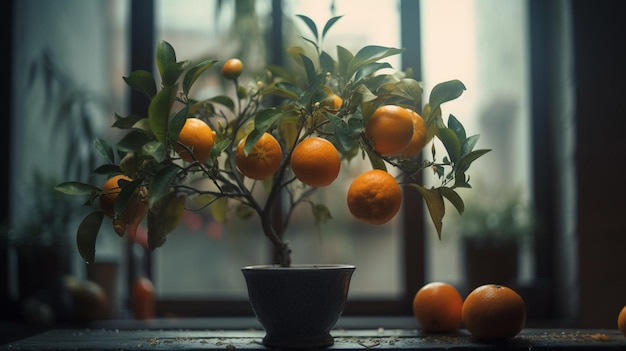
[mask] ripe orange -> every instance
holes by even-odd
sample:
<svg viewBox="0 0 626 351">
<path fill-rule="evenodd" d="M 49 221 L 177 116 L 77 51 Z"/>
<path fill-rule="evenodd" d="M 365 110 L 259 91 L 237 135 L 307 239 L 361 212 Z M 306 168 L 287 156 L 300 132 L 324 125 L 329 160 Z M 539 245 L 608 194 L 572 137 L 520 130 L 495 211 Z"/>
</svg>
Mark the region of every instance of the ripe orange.
<svg viewBox="0 0 626 351">
<path fill-rule="evenodd" d="M 423 331 L 428 332 L 452 332 L 460 327 L 462 319 L 461 311 L 462 311 L 463 300 L 457 289 L 453 286 L 449 284 L 441 282 L 431 282 L 420 288 L 413 298 L 413 309 L 414 315 Z"/>
<path fill-rule="evenodd" d="M 410 156 L 414 156 L 420 152 L 423 148 L 426 142 L 426 128 L 425 123 L 422 117 L 416 112 L 412 110 L 408 110 L 410 114 L 413 124 L 413 134 L 411 140 L 406 148 L 403 152 L 404 155 Z"/>
<path fill-rule="evenodd" d="M 221 71 L 222 74 L 225 78 L 233 80 L 239 77 L 243 70 L 243 64 L 240 59 L 235 58 L 231 58 L 226 61 L 223 65 Z"/>
<path fill-rule="evenodd" d="M 331 184 L 337 177 L 339 173 L 341 164 L 340 156 L 337 150 L 333 144 L 327 140 L 319 137 L 311 137 L 304 140 L 297 145 L 294 150 L 291 157 L 291 167 L 296 177 L 305 184 L 315 187 L 322 187 Z"/>
<path fill-rule="evenodd" d="M 100 207 L 108 217 L 113 219 L 113 223 L 116 233 L 123 235 L 127 224 L 138 223 L 144 218 L 147 210 L 147 206 L 145 199 L 147 194 L 144 188 L 139 189 L 136 193 L 128 202 L 124 210 L 119 218 L 115 218 L 115 202 L 121 191 L 123 184 L 120 180 L 129 182 L 133 180 L 125 175 L 116 175 L 107 180 L 102 187 L 102 192 L 100 193 L 99 202 Z"/>
<path fill-rule="evenodd" d="M 341 106 L 343 102 L 342 98 L 336 94 L 332 94 L 322 102 L 322 106 L 333 112 L 337 111 Z"/>
<path fill-rule="evenodd" d="M 280 167 L 282 159 L 282 150 L 278 141 L 270 134 L 265 132 L 250 151 L 247 157 L 244 152 L 244 148 L 247 137 L 243 138 L 239 143 L 235 155 L 236 164 L 242 174 L 252 179 L 258 180 L 262 180 L 274 174 Z"/>
<path fill-rule="evenodd" d="M 400 209 L 402 201 L 402 193 L 400 187 L 394 177 L 390 174 L 384 171 L 375 169 L 363 173 L 353 180 L 349 188 L 347 196 L 347 204 L 350 211 L 354 217 L 368 224 L 381 225 L 392 219 Z"/>
<path fill-rule="evenodd" d="M 175 150 L 182 159 L 187 162 L 193 162 L 196 160 L 199 162 L 205 162 L 209 157 L 215 142 L 215 132 L 203 121 L 196 118 L 188 118 L 180 131 L 177 142 L 175 146 Z M 189 153 L 187 149 L 179 144 L 182 144 L 192 151 L 193 155 Z"/>
<path fill-rule="evenodd" d="M 626 337 L 626 305 L 625 305 L 620 312 L 618 316 L 618 328 L 625 337 Z"/>
<path fill-rule="evenodd" d="M 512 289 L 501 285 L 491 284 L 487 284 L 474 289 L 466 298 L 462 308 L 462 319 L 465 326 L 474 338 L 488 340 L 500 340 L 512 338 L 518 334 L 524 327 L 526 320 L 526 308 L 523 299 Z"/>
<path fill-rule="evenodd" d="M 375 151 L 384 156 L 395 156 L 400 154 L 408 147 L 413 135 L 413 121 L 410 113 L 408 109 L 399 106 L 391 105 L 385 105 L 376 109 L 367 123 L 365 127 L 365 133 L 372 145 Z"/>
</svg>

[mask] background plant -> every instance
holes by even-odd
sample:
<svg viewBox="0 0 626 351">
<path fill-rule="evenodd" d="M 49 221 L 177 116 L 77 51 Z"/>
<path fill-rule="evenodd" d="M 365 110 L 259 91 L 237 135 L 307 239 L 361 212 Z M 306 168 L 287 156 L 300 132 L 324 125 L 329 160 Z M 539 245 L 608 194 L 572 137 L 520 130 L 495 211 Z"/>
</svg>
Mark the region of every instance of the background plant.
<svg viewBox="0 0 626 351">
<path fill-rule="evenodd" d="M 140 189 L 146 191 L 148 242 L 150 248 L 162 247 L 168 233 L 175 228 L 184 210 L 197 210 L 210 206 L 226 209 L 228 200 L 237 200 L 236 215 L 246 218 L 255 213 L 260 217 L 264 233 L 275 247 L 281 265 L 290 266 L 290 249 L 282 237 L 294 208 L 300 205 L 310 205 L 318 222 L 332 218 L 326 205 L 311 202 L 309 196 L 316 188 L 306 186 L 297 180 L 290 169 L 290 156 L 295 146 L 307 137 L 314 135 L 326 138 L 334 144 L 344 161 L 367 159 L 373 168 L 385 170 L 390 166 L 400 169 L 405 176 L 404 185 L 416 188 L 424 198 L 437 233 L 441 236 L 445 198 L 462 214 L 465 204 L 456 189 L 470 187 L 467 172 L 473 162 L 490 150 L 474 150 L 479 135 L 467 136 L 462 123 L 451 114 L 444 122 L 440 105 L 459 97 L 466 87 L 456 79 L 438 84 L 432 89 L 428 101 L 423 102 L 421 84 L 404 72 L 396 71 L 382 59 L 402 53 L 402 49 L 370 45 L 353 53 L 339 45 L 333 55 L 323 49 L 324 37 L 341 16 L 331 18 L 320 31 L 310 18 L 299 15 L 311 32 L 311 37 L 303 37 L 304 45 L 289 48 L 288 52 L 296 64 L 291 68 L 271 66 L 255 74 L 252 84 L 243 84 L 239 78 L 233 80 L 235 97 L 222 94 L 202 99 L 195 99 L 192 93 L 195 81 L 218 64 L 218 60 L 205 60 L 201 62 L 178 61 L 173 47 L 163 40 L 157 45 L 156 56 L 160 87 L 150 71 L 137 70 L 124 79 L 127 84 L 150 99 L 147 115 L 117 116 L 112 127 L 127 130 L 127 134 L 114 146 L 102 139 L 96 139 L 95 146 L 108 162 L 93 171 L 98 175 L 126 174 L 133 180 L 123 183 L 115 205 L 115 217 L 119 217 Z M 440 140 L 446 155 L 439 159 L 440 150 L 432 143 L 430 149 L 431 160 L 423 160 L 418 156 L 381 156 L 370 144 L 363 130 L 373 112 L 381 105 L 397 105 L 421 112 L 427 127 L 427 143 L 436 138 Z M 281 166 L 272 178 L 252 182 L 237 171 L 234 154 L 239 141 L 247 136 L 244 150 L 247 154 L 266 131 L 280 140 L 284 152 Z M 204 162 L 182 162 L 174 151 L 178 137 L 186 119 L 192 116 L 208 123 L 217 136 L 209 158 Z M 79 226 L 77 238 L 79 252 L 86 262 L 94 261 L 96 238 L 105 215 L 99 209 L 88 214 Z M 99 187 L 86 183 L 70 181 L 58 185 L 57 189 L 68 194 L 90 195 L 89 205 L 103 192 Z M 438 176 L 439 184 L 429 188 L 419 184 L 417 174 L 428 168 Z M 337 94 L 343 103 L 336 110 L 323 103 Z M 262 197 L 255 196 L 255 187 L 263 187 L 266 192 Z M 208 180 L 212 186 L 208 188 L 197 186 L 200 180 Z M 284 200 L 287 206 L 276 206 Z"/>
</svg>

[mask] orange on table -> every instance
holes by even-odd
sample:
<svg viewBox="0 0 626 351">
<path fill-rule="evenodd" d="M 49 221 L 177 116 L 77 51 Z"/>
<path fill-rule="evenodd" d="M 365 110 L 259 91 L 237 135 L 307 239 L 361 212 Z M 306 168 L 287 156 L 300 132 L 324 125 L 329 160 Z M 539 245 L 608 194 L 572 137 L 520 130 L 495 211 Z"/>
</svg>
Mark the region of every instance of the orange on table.
<svg viewBox="0 0 626 351">
<path fill-rule="evenodd" d="M 414 111 L 409 109 L 409 111 L 413 124 L 413 134 L 411 140 L 406 148 L 403 152 L 404 155 L 410 156 L 414 156 L 422 150 L 426 143 L 426 126 L 424 120 L 418 113 Z"/>
<path fill-rule="evenodd" d="M 502 340 L 511 338 L 515 336 L 524 328 L 526 320 L 526 309 L 525 304 L 521 296 L 511 288 L 505 286 L 494 284 L 487 284 L 478 287 L 468 294 L 463 304 L 462 311 L 462 317 L 463 323 L 474 338 L 488 340 Z"/>
<path fill-rule="evenodd" d="M 374 169 L 363 173 L 353 180 L 348 190 L 347 199 L 347 203 L 349 210 L 354 217 L 366 223 L 376 225 L 381 225 L 391 220 L 397 213 L 401 207 L 402 199 L 402 192 L 397 182 L 393 176 L 387 172 L 382 170 Z"/>
<path fill-rule="evenodd" d="M 182 159 L 187 162 L 193 162 L 196 160 L 199 162 L 205 162 L 209 157 L 215 142 L 215 132 L 210 128 L 208 124 L 201 120 L 196 118 L 187 118 L 180 132 L 175 146 L 175 150 Z M 187 149 L 181 145 L 180 144 L 186 145 Z M 187 150 L 188 148 L 192 153 Z"/>
<path fill-rule="evenodd" d="M 323 138 L 317 137 L 309 137 L 298 143 L 293 152 L 291 158 L 291 167 L 297 179 L 310 186 L 317 187 L 321 187 L 329 185 L 336 179 L 339 173 L 341 165 L 340 155 L 334 145 L 329 141 Z"/>
<path fill-rule="evenodd" d="M 618 316 L 617 325 L 618 323 L 618 328 L 622 334 L 626 337 L 626 304 L 621 310 Z"/>
<path fill-rule="evenodd" d="M 450 332 L 454 331 L 460 327 L 462 320 L 462 310 L 463 300 L 460 294 L 456 288 L 450 284 L 442 282 L 431 282 L 420 288 L 414 297 L 412 306 L 414 315 L 419 324 L 421 329 L 426 332 Z"/>
<path fill-rule="evenodd" d="M 365 134 L 375 151 L 384 156 L 396 156 L 402 154 L 409 144 L 413 136 L 413 122 L 410 111 L 404 107 L 393 105 L 383 105 L 376 109 L 367 123 L 365 127 Z"/>
<path fill-rule="evenodd" d="M 257 180 L 262 180 L 274 174 L 280 167 L 282 159 L 282 149 L 278 141 L 270 134 L 265 132 L 246 156 L 244 151 L 247 136 L 240 141 L 236 149 L 235 158 L 236 165 L 241 173 L 247 177 Z"/>
</svg>

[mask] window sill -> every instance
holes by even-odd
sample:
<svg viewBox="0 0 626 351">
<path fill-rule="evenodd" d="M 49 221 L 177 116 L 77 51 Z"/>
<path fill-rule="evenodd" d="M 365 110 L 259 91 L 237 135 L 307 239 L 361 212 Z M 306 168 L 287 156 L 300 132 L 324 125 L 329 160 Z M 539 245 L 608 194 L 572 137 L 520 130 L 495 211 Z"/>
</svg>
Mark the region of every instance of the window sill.
<svg viewBox="0 0 626 351">
<path fill-rule="evenodd" d="M 175 322 L 154 320 L 152 324 L 135 324 L 133 329 L 131 323 L 121 324 L 119 328 L 102 327 L 85 329 L 55 329 L 5 345 L 2 350 L 120 350 L 186 350 L 191 349 L 268 350 L 260 343 L 264 333 L 260 328 L 235 329 L 238 324 L 251 322 L 243 319 L 210 319 L 211 328 L 197 329 L 201 320 L 178 323 L 181 328 L 174 328 Z M 558 350 L 579 349 L 626 350 L 626 338 L 616 330 L 536 329 L 526 329 L 515 338 L 497 344 L 475 341 L 464 329 L 452 334 L 436 334 L 426 335 L 413 328 L 390 328 L 360 329 L 356 317 L 354 321 L 344 320 L 343 324 L 353 323 L 354 329 L 336 328 L 332 333 L 335 338 L 335 344 L 328 348 L 336 350 L 360 350 L 375 349 L 398 350 L 425 349 L 433 350 L 459 348 L 470 350 L 498 349 L 511 350 Z M 223 328 L 217 328 L 214 322 L 219 320 L 226 321 Z"/>
</svg>

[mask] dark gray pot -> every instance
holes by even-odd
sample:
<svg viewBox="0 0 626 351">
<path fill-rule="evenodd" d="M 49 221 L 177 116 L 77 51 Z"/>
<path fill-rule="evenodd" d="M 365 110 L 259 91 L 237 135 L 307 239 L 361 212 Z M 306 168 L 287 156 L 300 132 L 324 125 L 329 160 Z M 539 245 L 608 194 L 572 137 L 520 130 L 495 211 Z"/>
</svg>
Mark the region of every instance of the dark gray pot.
<svg viewBox="0 0 626 351">
<path fill-rule="evenodd" d="M 263 342 L 264 346 L 283 348 L 318 348 L 332 345 L 334 341 L 330 333 L 343 311 L 346 302 L 351 277 L 356 267 L 349 265 L 294 265 L 290 267 L 283 267 L 268 265 L 243 267 L 242 270 L 247 284 L 250 303 L 253 311 L 266 332 Z"/>
</svg>

